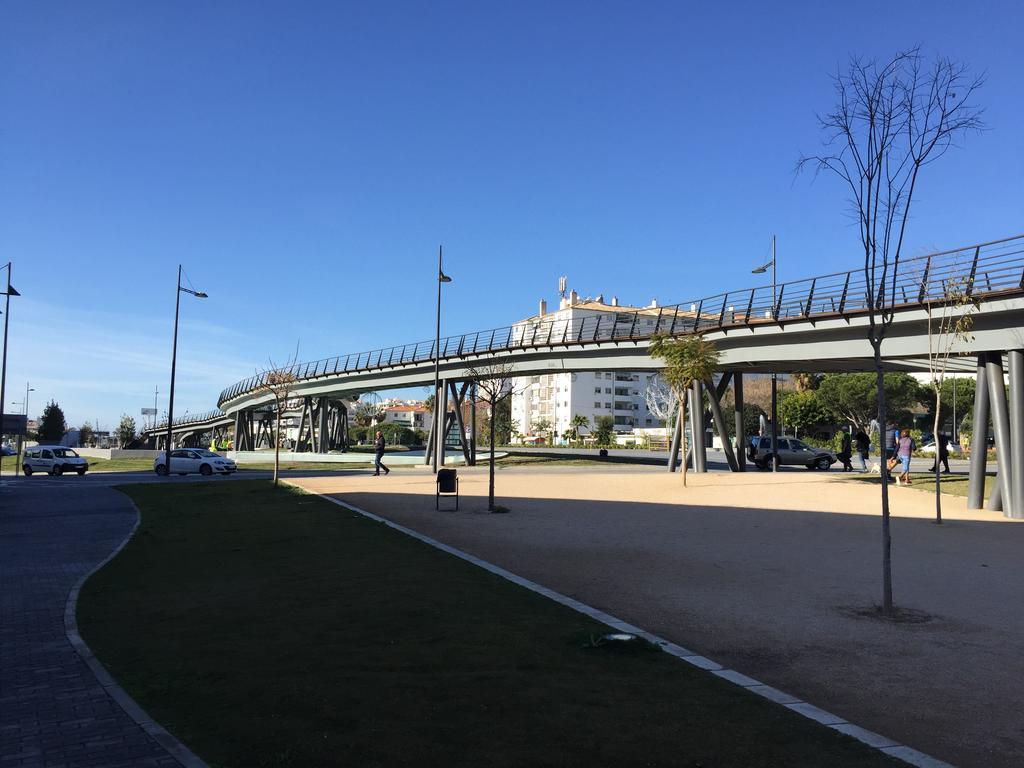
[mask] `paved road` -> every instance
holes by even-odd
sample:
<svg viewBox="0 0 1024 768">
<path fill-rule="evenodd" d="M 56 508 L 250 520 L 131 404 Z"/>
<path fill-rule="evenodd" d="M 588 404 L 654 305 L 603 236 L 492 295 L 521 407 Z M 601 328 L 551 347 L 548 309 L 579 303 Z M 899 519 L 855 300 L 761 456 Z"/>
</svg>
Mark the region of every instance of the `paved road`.
<svg viewBox="0 0 1024 768">
<path fill-rule="evenodd" d="M 0 768 L 31 766 L 178 766 L 178 762 L 155 742 L 111 699 L 70 644 L 64 632 L 64 611 L 68 593 L 80 577 L 105 558 L 123 539 L 135 523 L 135 512 L 125 497 L 100 482 L 74 477 L 71 483 L 56 483 L 66 478 L 31 478 L 29 482 L 8 482 L 0 492 Z"/>
</svg>

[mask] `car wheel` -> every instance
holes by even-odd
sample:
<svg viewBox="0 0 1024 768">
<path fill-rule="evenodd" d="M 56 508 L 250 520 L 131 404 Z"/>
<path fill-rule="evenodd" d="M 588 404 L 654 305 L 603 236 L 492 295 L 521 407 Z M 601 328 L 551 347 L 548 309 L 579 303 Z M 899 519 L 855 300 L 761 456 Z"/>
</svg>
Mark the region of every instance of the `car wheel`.
<svg viewBox="0 0 1024 768">
<path fill-rule="evenodd" d="M 59 465 L 54 465 L 50 473 L 54 476 L 59 476 L 63 474 L 63 468 Z"/>
<path fill-rule="evenodd" d="M 33 471 L 32 467 L 26 464 L 27 465 L 23 465 L 23 471 L 25 476 L 31 476 L 33 472 Z"/>
<path fill-rule="evenodd" d="M 816 461 L 815 465 L 817 469 L 822 470 L 829 470 L 832 463 L 828 457 L 822 457 Z"/>
<path fill-rule="evenodd" d="M 158 464 L 155 468 L 155 471 L 158 476 L 168 476 L 167 466 L 163 464 Z"/>
<path fill-rule="evenodd" d="M 76 471 L 79 476 L 83 476 L 85 475 L 87 470 L 83 468 L 84 469 L 80 469 L 76 470 Z"/>
<path fill-rule="evenodd" d="M 200 468 L 200 474 L 204 476 L 209 476 L 213 474 L 212 467 L 208 464 L 202 464 Z"/>
</svg>

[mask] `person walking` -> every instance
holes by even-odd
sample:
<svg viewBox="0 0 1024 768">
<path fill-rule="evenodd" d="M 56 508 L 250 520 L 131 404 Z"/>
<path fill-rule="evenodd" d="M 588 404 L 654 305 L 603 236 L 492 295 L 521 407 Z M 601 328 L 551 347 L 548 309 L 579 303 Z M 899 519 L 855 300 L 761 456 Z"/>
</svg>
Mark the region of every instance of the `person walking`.
<svg viewBox="0 0 1024 768">
<path fill-rule="evenodd" d="M 948 448 L 949 442 L 949 437 L 944 433 L 940 432 L 937 439 L 937 451 L 935 461 L 929 471 L 936 472 L 938 462 L 944 466 L 943 473 L 950 473 Z"/>
<path fill-rule="evenodd" d="M 843 462 L 843 472 L 852 471 L 853 467 L 851 462 L 852 454 L 851 437 L 849 431 L 843 431 L 841 439 L 841 449 L 837 457 Z"/>
<path fill-rule="evenodd" d="M 900 480 L 907 485 L 911 484 L 910 473 L 910 462 L 914 447 L 914 441 L 910 436 L 909 429 L 903 429 L 900 434 L 900 438 L 897 450 L 897 456 L 900 462 L 901 468 Z"/>
<path fill-rule="evenodd" d="M 859 430 L 854 436 L 853 440 L 858 454 L 860 465 L 860 472 L 864 473 L 868 471 L 867 463 L 869 456 L 870 444 L 870 440 L 863 430 Z"/>
<path fill-rule="evenodd" d="M 381 431 L 377 431 L 375 435 L 375 476 L 379 476 L 383 468 L 385 474 L 389 474 L 390 470 L 384 465 L 382 461 L 385 451 L 385 441 Z"/>
</svg>

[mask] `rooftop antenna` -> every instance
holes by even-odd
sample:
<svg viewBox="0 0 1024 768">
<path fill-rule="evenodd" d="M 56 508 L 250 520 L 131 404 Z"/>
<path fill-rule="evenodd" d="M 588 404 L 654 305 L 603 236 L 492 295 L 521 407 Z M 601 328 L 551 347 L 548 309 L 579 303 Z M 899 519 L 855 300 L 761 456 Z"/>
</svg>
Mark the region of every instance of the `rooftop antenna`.
<svg viewBox="0 0 1024 768">
<path fill-rule="evenodd" d="M 564 276 L 559 277 L 558 288 L 560 296 L 563 300 L 566 296 L 567 284 L 567 278 L 568 277 Z"/>
</svg>

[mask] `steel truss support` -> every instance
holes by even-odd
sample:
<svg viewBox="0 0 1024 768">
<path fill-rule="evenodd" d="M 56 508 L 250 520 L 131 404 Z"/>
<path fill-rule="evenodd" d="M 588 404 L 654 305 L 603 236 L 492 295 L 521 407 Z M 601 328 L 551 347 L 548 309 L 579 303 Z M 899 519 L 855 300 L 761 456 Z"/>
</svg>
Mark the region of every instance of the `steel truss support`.
<svg viewBox="0 0 1024 768">
<path fill-rule="evenodd" d="M 243 409 L 236 412 L 235 417 L 235 434 L 234 447 L 236 451 L 249 451 L 254 450 L 253 429 L 253 412 L 247 409 Z"/>
<path fill-rule="evenodd" d="M 677 413 L 675 422 L 672 429 L 672 435 L 669 448 L 668 467 L 669 472 L 675 472 L 679 461 L 679 455 L 682 439 L 682 432 L 684 428 L 685 414 L 684 404 L 677 398 Z"/>
<path fill-rule="evenodd" d="M 971 437 L 971 448 L 967 508 L 972 509 L 982 509 L 984 505 L 984 497 L 989 416 L 989 403 L 985 354 L 979 354 L 977 358 L 975 399 L 973 417 L 973 433 Z"/>
<path fill-rule="evenodd" d="M 440 420 L 436 417 L 432 418 L 431 431 L 427 441 L 427 453 L 424 463 L 431 464 L 436 453 L 438 466 L 443 468 L 448 436 L 455 426 L 458 434 L 460 447 L 467 465 L 475 464 L 475 437 L 467 438 L 462 407 L 467 401 L 466 395 L 470 388 L 470 382 L 460 383 L 441 379 L 438 393 L 435 397 L 435 406 L 443 409 L 439 411 L 441 425 L 439 434 L 434 428 Z M 474 410 L 473 420 L 475 423 L 475 400 L 471 400 Z M 451 399 L 452 410 L 449 410 L 449 395 Z"/>
<path fill-rule="evenodd" d="M 735 450 L 738 471 L 742 472 L 746 471 L 746 439 L 743 415 L 744 398 L 743 393 L 743 372 L 734 372 L 733 377 L 734 401 Z"/>
<path fill-rule="evenodd" d="M 719 437 L 728 464 L 731 471 L 735 472 L 739 471 L 736 458 L 729 438 L 727 426 L 722 413 L 720 403 L 720 397 L 712 379 L 709 378 L 706 383 L 708 389 L 709 401 L 712 417 L 713 426 Z M 728 378 L 723 375 L 723 382 L 728 386 Z"/>
<path fill-rule="evenodd" d="M 348 450 L 348 427 L 347 408 L 339 401 L 331 400 L 328 396 L 314 397 L 307 396 L 303 399 L 295 451 L 300 452 L 327 453 L 333 450 Z"/>
</svg>

